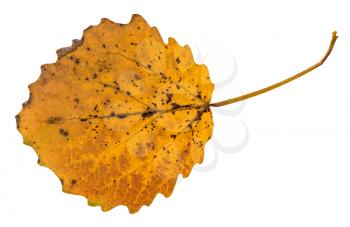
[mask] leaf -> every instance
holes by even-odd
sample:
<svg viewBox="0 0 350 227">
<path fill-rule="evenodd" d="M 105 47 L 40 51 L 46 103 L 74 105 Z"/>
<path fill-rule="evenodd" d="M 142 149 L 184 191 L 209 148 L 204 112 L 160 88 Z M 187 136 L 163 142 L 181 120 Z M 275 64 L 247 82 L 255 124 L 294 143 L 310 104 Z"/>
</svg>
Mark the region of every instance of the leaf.
<svg viewBox="0 0 350 227">
<path fill-rule="evenodd" d="M 90 27 L 84 31 L 82 41 L 74 40 L 72 47 L 57 50 L 58 60 L 52 64 L 43 65 L 39 79 L 29 86 L 31 96 L 17 117 L 19 130 L 23 136 L 24 143 L 34 148 L 39 157 L 38 163 L 51 169 L 61 180 L 64 192 L 86 196 L 90 205 L 100 205 L 105 212 L 118 205 L 126 205 L 131 213 L 137 212 L 143 204 L 150 205 L 156 194 L 160 192 L 167 198 L 172 192 L 179 173 L 186 177 L 190 174 L 193 165 L 203 161 L 203 147 L 212 134 L 213 122 L 209 105 L 213 88 L 206 66 L 195 64 L 189 46 L 182 47 L 171 37 L 165 45 L 156 27 L 152 29 L 140 15 L 134 15 L 128 24 L 118 24 L 104 18 L 99 25 Z"/>
<path fill-rule="evenodd" d="M 51 169 L 61 179 L 63 192 L 85 196 L 90 205 L 100 205 L 103 211 L 107 211 L 118 205 L 126 205 L 131 213 L 135 213 L 144 205 L 150 205 L 157 194 L 161 193 L 167 197 L 171 195 L 179 174 L 187 177 L 195 164 L 203 161 L 205 145 L 212 135 L 213 123 L 210 107 L 218 107 L 241 101 L 267 92 L 295 80 L 322 65 L 333 49 L 337 37 L 334 31 L 329 48 L 321 60 L 303 71 L 280 82 L 256 91 L 216 103 L 210 103 L 213 89 L 206 66 L 195 64 L 189 46 L 182 47 L 171 37 L 165 45 L 156 27 L 151 28 L 141 16 L 134 14 L 129 24 L 118 24 L 104 18 L 98 26 L 91 26 L 85 30 L 81 40 L 73 40 L 73 46 L 57 50 L 58 59 L 55 63 L 42 65 L 40 78 L 29 86 L 30 98 L 23 105 L 22 111 L 16 116 L 17 127 L 23 137 L 24 143 L 32 147 L 38 155 L 38 163 Z"/>
</svg>

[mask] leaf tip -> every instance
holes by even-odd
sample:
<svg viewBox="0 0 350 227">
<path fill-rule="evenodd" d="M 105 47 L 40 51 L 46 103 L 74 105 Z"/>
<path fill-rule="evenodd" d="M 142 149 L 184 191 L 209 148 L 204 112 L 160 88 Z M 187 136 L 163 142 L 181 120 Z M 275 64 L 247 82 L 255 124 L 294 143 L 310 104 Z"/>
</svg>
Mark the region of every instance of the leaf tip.
<svg viewBox="0 0 350 227">
<path fill-rule="evenodd" d="M 135 13 L 136 14 L 132 14 L 131 21 L 141 20 L 145 22 L 147 21 L 139 14 Z"/>
</svg>

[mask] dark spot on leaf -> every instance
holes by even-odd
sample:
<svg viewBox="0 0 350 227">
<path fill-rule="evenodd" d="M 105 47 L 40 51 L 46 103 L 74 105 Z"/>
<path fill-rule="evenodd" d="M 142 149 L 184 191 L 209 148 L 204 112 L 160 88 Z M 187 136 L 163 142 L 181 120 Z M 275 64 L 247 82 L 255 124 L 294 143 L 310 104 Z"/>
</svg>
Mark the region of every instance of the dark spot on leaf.
<svg viewBox="0 0 350 227">
<path fill-rule="evenodd" d="M 145 118 L 150 117 L 156 113 L 156 111 L 154 110 L 152 111 L 150 111 L 142 113 L 142 117 Z"/>
<path fill-rule="evenodd" d="M 171 138 L 175 139 L 177 137 L 175 136 L 177 135 L 173 134 L 172 133 Z"/>
<path fill-rule="evenodd" d="M 116 116 L 121 119 L 126 118 L 128 116 L 125 114 L 117 114 Z"/>
<path fill-rule="evenodd" d="M 210 112 L 210 108 L 208 107 L 206 107 L 203 111 L 203 113 L 208 112 Z"/>
<path fill-rule="evenodd" d="M 175 109 L 177 109 L 181 107 L 180 105 L 176 103 L 172 103 L 172 105 L 171 103 L 173 111 Z"/>
<path fill-rule="evenodd" d="M 62 128 L 59 130 L 59 131 L 61 135 L 66 137 L 67 136 L 69 135 L 69 132 L 66 130 Z"/>
<path fill-rule="evenodd" d="M 166 103 L 169 104 L 167 103 L 171 102 L 173 95 L 174 94 L 167 94 L 167 99 Z"/>
<path fill-rule="evenodd" d="M 199 93 L 196 95 L 197 98 L 202 99 L 201 92 L 197 92 Z"/>
<path fill-rule="evenodd" d="M 178 56 L 176 59 L 176 63 L 179 64 L 181 62 Z"/>
</svg>

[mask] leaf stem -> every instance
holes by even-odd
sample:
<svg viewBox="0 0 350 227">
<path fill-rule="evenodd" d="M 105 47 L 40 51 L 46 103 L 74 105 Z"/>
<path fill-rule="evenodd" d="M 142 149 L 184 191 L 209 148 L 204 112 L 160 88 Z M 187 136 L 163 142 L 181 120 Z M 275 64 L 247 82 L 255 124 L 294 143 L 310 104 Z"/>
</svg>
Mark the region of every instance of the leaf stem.
<svg viewBox="0 0 350 227">
<path fill-rule="evenodd" d="M 336 41 L 338 37 L 336 32 L 335 30 L 332 34 L 332 38 L 329 47 L 327 51 L 323 57 L 319 62 L 300 72 L 288 78 L 277 83 L 256 91 L 233 98 L 218 102 L 214 103 L 211 103 L 210 106 L 217 107 L 223 106 L 242 101 L 250 98 L 267 92 L 279 87 L 292 81 L 306 74 L 322 65 L 328 57 L 332 51 Z"/>
</svg>

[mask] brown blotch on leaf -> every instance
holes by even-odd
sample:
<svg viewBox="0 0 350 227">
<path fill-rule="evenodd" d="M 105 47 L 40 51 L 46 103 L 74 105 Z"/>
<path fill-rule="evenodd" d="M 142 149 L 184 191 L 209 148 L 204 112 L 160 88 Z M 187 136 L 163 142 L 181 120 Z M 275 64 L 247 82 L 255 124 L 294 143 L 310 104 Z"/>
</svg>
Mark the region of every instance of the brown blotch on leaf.
<svg viewBox="0 0 350 227">
<path fill-rule="evenodd" d="M 58 58 L 61 58 L 71 52 L 78 48 L 83 42 L 83 38 L 79 40 L 77 39 L 72 40 L 72 45 L 70 47 L 66 47 L 58 49 L 56 52 Z"/>
<path fill-rule="evenodd" d="M 22 107 L 24 107 L 31 104 L 32 100 L 32 94 L 30 91 L 29 96 L 29 97 L 27 101 L 23 103 L 22 102 Z"/>
<path fill-rule="evenodd" d="M 58 124 L 63 122 L 64 121 L 63 117 L 59 116 L 50 116 L 47 120 L 46 122 L 49 124 Z"/>
<path fill-rule="evenodd" d="M 21 119 L 19 114 L 18 113 L 15 117 L 16 121 L 16 126 L 18 130 L 20 123 L 20 121 Z"/>
</svg>

